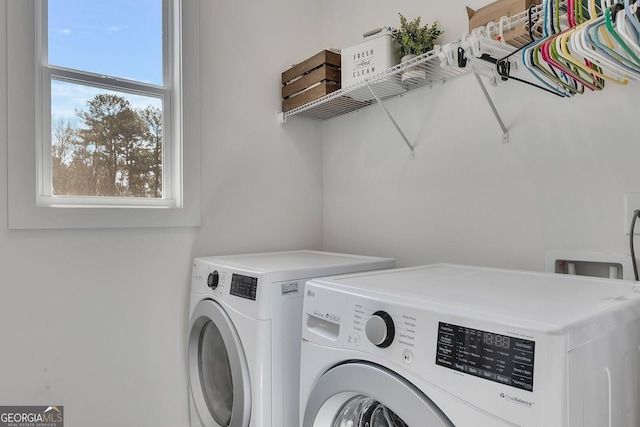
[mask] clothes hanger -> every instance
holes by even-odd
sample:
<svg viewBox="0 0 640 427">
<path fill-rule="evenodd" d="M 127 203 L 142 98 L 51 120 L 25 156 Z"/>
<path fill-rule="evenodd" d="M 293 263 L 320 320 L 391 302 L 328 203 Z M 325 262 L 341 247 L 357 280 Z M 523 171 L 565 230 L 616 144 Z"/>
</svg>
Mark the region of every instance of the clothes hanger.
<svg viewBox="0 0 640 427">
<path fill-rule="evenodd" d="M 613 21 L 613 16 L 617 16 L 617 12 L 621 11 L 624 6 L 618 3 L 611 8 L 606 9 L 604 13 L 605 19 L 605 24 L 608 31 L 615 40 L 622 48 L 634 62 L 640 66 L 640 59 L 633 50 L 633 49 L 629 47 L 617 31 L 614 26 Z"/>
<path fill-rule="evenodd" d="M 505 56 L 497 60 L 495 68 L 503 81 L 514 80 L 529 85 L 558 96 L 565 97 L 565 94 L 558 91 L 553 87 L 543 82 L 547 87 L 540 86 L 526 80 L 515 77 L 510 75 L 510 62 L 507 60 L 521 51 L 523 51 L 530 45 L 535 42 L 534 32 L 538 29 L 542 31 L 543 20 L 540 19 L 534 23 L 532 21 L 532 17 L 533 9 L 537 6 L 531 5 L 528 9 L 528 20 L 525 25 L 531 42 L 528 44 L 519 48 Z"/>
<path fill-rule="evenodd" d="M 582 64 L 579 60 L 575 59 L 566 49 L 566 56 L 561 48 L 562 37 L 566 33 L 561 33 L 543 46 L 544 59 L 553 65 L 558 66 L 569 76 L 583 85 L 593 91 L 600 90 L 604 87 L 604 81 L 595 75 L 599 70 L 596 65 L 595 69 Z M 593 65 L 589 60 L 587 65 Z"/>
<path fill-rule="evenodd" d="M 582 11 L 582 6 L 574 8 L 574 22 L 579 24 L 559 37 L 556 43 L 556 48 L 567 61 L 571 62 L 574 66 L 593 77 L 599 90 L 603 89 L 605 80 L 619 84 L 627 84 L 628 82 L 625 76 L 614 72 L 614 76 L 610 76 L 604 73 L 603 65 L 601 61 L 594 61 L 592 55 L 585 49 L 582 50 L 578 42 L 585 28 L 588 28 L 588 24 L 598 19 L 595 10 L 595 2 L 591 2 L 593 7 L 590 20 L 585 20 Z"/>
<path fill-rule="evenodd" d="M 634 52 L 632 48 L 624 42 L 618 31 L 613 25 L 613 18 L 620 12 L 622 7 L 620 3 L 605 3 L 610 6 L 603 11 L 601 18 L 588 27 L 582 39 L 585 46 L 592 49 L 592 55 L 597 60 L 603 60 L 602 65 L 629 77 L 635 79 L 639 78 L 640 68 L 640 51 Z M 620 14 L 621 19 L 625 14 Z M 637 45 L 632 39 L 632 44 Z"/>
<path fill-rule="evenodd" d="M 625 10 L 627 18 L 635 30 L 636 37 L 639 38 L 638 40 L 640 43 L 640 22 L 637 16 L 637 4 L 634 0 L 633 6 L 630 0 L 625 0 L 624 2 Z"/>
<path fill-rule="evenodd" d="M 606 37 L 608 30 L 603 25 L 605 17 L 603 16 L 589 24 L 581 34 L 580 41 L 580 45 L 584 47 L 585 53 L 588 57 L 604 66 L 617 71 L 623 76 L 636 75 L 640 70 L 637 63 L 632 61 L 624 51 L 612 38 Z"/>
<path fill-rule="evenodd" d="M 566 22 L 563 27 L 560 18 L 560 1 L 556 0 L 555 15 L 554 13 L 557 28 L 559 32 L 545 42 L 542 46 L 543 59 L 548 62 L 551 66 L 561 70 L 562 74 L 567 80 L 572 79 L 576 85 L 582 88 L 585 86 L 594 91 L 598 87 L 598 82 L 593 81 L 593 77 L 589 73 L 585 79 L 580 74 L 579 70 L 569 61 L 558 53 L 558 49 L 555 46 L 561 36 L 567 33 L 575 24 L 575 0 L 566 0 L 567 7 Z"/>
<path fill-rule="evenodd" d="M 571 95 L 578 93 L 583 93 L 584 87 L 580 82 L 572 78 L 563 71 L 553 67 L 551 63 L 540 58 L 542 54 L 546 54 L 543 49 L 544 43 L 548 41 L 558 33 L 562 31 L 562 24 L 559 11 L 559 2 L 555 0 L 555 8 L 553 0 L 545 0 L 546 12 L 545 16 L 547 25 L 546 26 L 548 32 L 545 39 L 537 46 L 532 49 L 529 56 L 535 67 L 533 71 L 538 70 L 547 78 L 553 81 L 562 91 Z"/>
<path fill-rule="evenodd" d="M 557 75 L 554 69 L 548 67 L 548 66 L 544 61 L 540 61 L 538 57 L 535 54 L 535 44 L 532 49 L 523 50 L 522 57 L 523 63 L 533 76 L 543 84 L 559 94 L 566 97 L 583 92 L 583 88 L 567 81 L 563 81 L 561 77 Z"/>
<path fill-rule="evenodd" d="M 638 44 L 638 34 L 633 26 L 629 20 L 627 12 L 625 9 L 620 10 L 611 18 L 615 18 L 614 21 L 616 31 L 625 42 L 625 43 L 636 55 L 640 55 L 640 47 Z"/>
<path fill-rule="evenodd" d="M 528 20 L 526 26 L 531 42 L 504 57 L 499 59 L 496 63 L 496 68 L 503 81 L 511 79 L 532 86 L 562 97 L 571 96 L 574 92 L 562 87 L 559 83 L 559 78 L 550 71 L 545 70 L 542 64 L 539 66 L 534 63 L 531 57 L 532 48 L 533 48 L 544 40 L 544 36 L 551 30 L 547 14 L 548 6 L 545 2 L 541 15 L 535 23 L 533 22 L 532 11 L 535 6 L 531 6 L 528 10 Z M 522 52 L 522 63 L 527 70 L 539 81 L 541 85 L 522 79 L 515 77 L 510 74 L 510 64 L 508 60 L 511 56 L 516 54 Z M 537 38 L 533 36 L 536 29 L 536 34 Z"/>
<path fill-rule="evenodd" d="M 534 77 L 545 86 L 558 95 L 566 97 L 571 96 L 577 93 L 582 93 L 583 88 L 574 81 L 571 81 L 564 76 L 559 76 L 554 69 L 545 62 L 540 60 L 540 45 L 549 37 L 554 34 L 556 29 L 554 25 L 552 0 L 544 0 L 543 15 L 543 20 L 544 38 L 535 41 L 523 49 L 522 54 L 522 62 L 530 73 Z"/>
<path fill-rule="evenodd" d="M 630 0 L 624 0 L 623 4 L 625 12 L 625 18 L 626 16 L 625 22 L 630 25 L 632 29 L 629 34 L 633 33 L 635 39 L 634 43 L 636 44 L 639 42 L 638 37 L 640 33 L 640 23 L 637 18 L 635 14 L 637 11 L 637 7 L 634 0 L 634 5 L 631 4 Z"/>
<path fill-rule="evenodd" d="M 602 82 L 597 80 L 591 73 L 584 76 L 580 74 L 581 70 L 565 58 L 560 55 L 555 47 L 555 44 L 558 38 L 570 31 L 569 27 L 562 29 L 559 16 L 560 10 L 559 0 L 555 0 L 556 5 L 555 12 L 557 26 L 561 31 L 551 36 L 540 45 L 539 51 L 543 60 L 551 66 L 559 71 L 565 78 L 574 80 L 576 84 L 584 86 L 593 91 L 598 90 L 602 88 Z M 569 10 L 573 11 L 573 6 L 574 0 L 566 0 L 569 6 Z M 567 24 L 569 25 L 572 19 L 569 19 Z"/>
<path fill-rule="evenodd" d="M 589 35 L 588 31 L 589 27 L 587 25 L 583 30 L 572 35 L 567 41 L 573 51 L 592 62 L 600 67 L 600 71 L 592 71 L 598 76 L 609 81 L 619 84 L 626 85 L 629 77 L 636 74 L 634 70 L 621 67 L 619 61 L 609 56 L 598 47 L 589 42 L 587 36 Z M 565 49 L 564 44 L 561 48 Z M 636 77 L 640 77 L 639 73 Z"/>
<path fill-rule="evenodd" d="M 600 16 L 604 18 L 604 11 L 609 8 L 613 6 L 614 3 L 610 1 L 601 0 L 600 3 L 599 13 L 596 9 L 597 15 L 598 16 Z M 609 46 L 613 47 L 613 42 L 611 38 L 607 32 L 606 31 L 601 34 L 604 36 L 605 40 Z M 594 2 L 594 9 L 595 7 L 595 0 Z"/>
<path fill-rule="evenodd" d="M 586 58 L 596 63 L 601 67 L 609 71 L 614 75 L 613 79 L 620 83 L 624 83 L 627 77 L 632 76 L 636 77 L 637 65 L 628 59 L 622 52 L 614 38 L 609 36 L 609 31 L 604 24 L 605 20 L 604 14 L 594 19 L 590 19 L 576 36 L 570 40 L 571 46 Z M 597 14 L 595 0 L 590 0 L 589 6 L 590 16 L 595 17 Z M 602 1 L 601 6 L 606 6 Z"/>
</svg>

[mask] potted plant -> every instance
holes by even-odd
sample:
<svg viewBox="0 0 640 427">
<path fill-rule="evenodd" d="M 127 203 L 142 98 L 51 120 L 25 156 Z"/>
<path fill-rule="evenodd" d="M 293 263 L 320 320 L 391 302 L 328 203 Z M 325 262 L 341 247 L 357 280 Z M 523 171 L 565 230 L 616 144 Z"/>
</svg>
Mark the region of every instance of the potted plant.
<svg viewBox="0 0 640 427">
<path fill-rule="evenodd" d="M 404 62 L 414 57 L 425 53 L 433 49 L 435 44 L 438 39 L 444 32 L 438 28 L 437 20 L 430 25 L 421 26 L 421 16 L 410 21 L 401 13 L 399 13 L 400 21 L 400 27 L 396 29 L 391 27 L 386 28 L 394 41 L 398 46 L 401 62 Z M 425 74 L 424 70 L 407 70 L 402 76 L 402 81 L 419 78 L 424 79 Z"/>
</svg>

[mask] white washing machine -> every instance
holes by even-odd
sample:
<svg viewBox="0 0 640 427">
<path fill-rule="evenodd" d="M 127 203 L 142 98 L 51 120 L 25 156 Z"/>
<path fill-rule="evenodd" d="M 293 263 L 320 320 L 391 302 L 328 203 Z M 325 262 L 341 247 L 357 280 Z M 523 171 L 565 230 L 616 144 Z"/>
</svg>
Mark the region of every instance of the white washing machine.
<svg viewBox="0 0 640 427">
<path fill-rule="evenodd" d="M 307 280 L 315 277 L 394 267 L 394 259 L 310 251 L 283 252 L 196 258 L 193 265 L 190 306 L 190 328 L 188 342 L 188 365 L 190 384 L 191 427 L 298 427 L 299 414 L 299 373 L 302 314 L 302 291 Z"/>
<path fill-rule="evenodd" d="M 308 281 L 305 292 L 301 372 L 301 427 L 495 427 L 508 426 L 553 427 L 640 427 L 640 287 L 629 281 L 446 265 L 435 265 L 360 274 Z"/>
</svg>

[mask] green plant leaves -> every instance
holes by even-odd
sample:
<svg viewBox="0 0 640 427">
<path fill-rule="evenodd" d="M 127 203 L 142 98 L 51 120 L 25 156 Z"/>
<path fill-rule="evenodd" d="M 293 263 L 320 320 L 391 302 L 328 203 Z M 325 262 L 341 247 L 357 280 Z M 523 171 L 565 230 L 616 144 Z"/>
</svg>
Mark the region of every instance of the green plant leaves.
<svg viewBox="0 0 640 427">
<path fill-rule="evenodd" d="M 385 28 L 390 32 L 392 38 L 400 47 L 401 56 L 412 54 L 419 55 L 432 50 L 437 40 L 444 32 L 438 28 L 437 20 L 430 25 L 421 26 L 421 16 L 409 21 L 402 13 L 398 13 L 400 20 L 400 26 L 398 29 L 390 27 Z"/>
</svg>

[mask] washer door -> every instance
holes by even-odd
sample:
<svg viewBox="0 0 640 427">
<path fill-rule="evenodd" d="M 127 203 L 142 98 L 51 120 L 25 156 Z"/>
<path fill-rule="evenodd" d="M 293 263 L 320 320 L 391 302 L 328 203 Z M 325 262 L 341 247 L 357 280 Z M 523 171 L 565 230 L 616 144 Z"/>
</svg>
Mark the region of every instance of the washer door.
<svg viewBox="0 0 640 427">
<path fill-rule="evenodd" d="M 245 427 L 249 424 L 251 400 L 248 366 L 240 338 L 229 316 L 217 302 L 210 300 L 203 300 L 196 307 L 192 314 L 188 346 L 188 360 L 191 392 L 198 415 L 204 427 Z"/>
<path fill-rule="evenodd" d="M 355 362 L 336 366 L 322 375 L 309 395 L 303 421 L 303 427 L 455 427 L 444 414 L 427 396 L 406 380 L 394 373 L 380 366 L 365 362 Z"/>
</svg>

